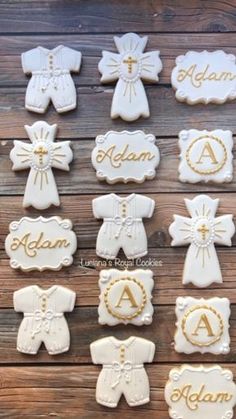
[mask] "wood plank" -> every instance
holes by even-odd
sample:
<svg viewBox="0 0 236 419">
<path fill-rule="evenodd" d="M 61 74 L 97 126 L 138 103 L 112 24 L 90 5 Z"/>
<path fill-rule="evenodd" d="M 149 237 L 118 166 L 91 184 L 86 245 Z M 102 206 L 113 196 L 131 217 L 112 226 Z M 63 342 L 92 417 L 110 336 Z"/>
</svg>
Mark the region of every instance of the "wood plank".
<svg viewBox="0 0 236 419">
<path fill-rule="evenodd" d="M 107 3 L 103 1 L 90 0 L 89 2 L 85 0 L 69 3 L 65 0 L 40 1 L 40 5 L 36 0 L 12 0 L 8 2 L 1 0 L 1 12 L 0 23 L 1 33 L 51 33 L 55 32 L 62 33 L 111 32 L 115 33 L 133 31 L 141 32 L 145 31 L 166 32 L 226 32 L 235 30 L 235 4 L 233 0 L 226 2 L 209 0 L 203 3 L 199 0 L 194 0 L 187 2 L 183 0 L 163 2 L 143 0 L 142 2 L 131 0 L 124 5 L 118 0 L 111 0 Z"/>
<path fill-rule="evenodd" d="M 150 86 L 146 89 L 149 100 L 151 112 L 151 118 L 141 119 L 131 124 L 120 119 L 114 120 L 110 119 L 110 110 L 113 92 L 113 88 L 100 86 L 96 88 L 92 87 L 82 87 L 77 89 L 78 95 L 78 105 L 77 109 L 66 114 L 58 115 L 51 105 L 48 111 L 43 117 L 38 114 L 30 112 L 26 112 L 24 105 L 25 89 L 21 88 L 11 89 L 1 89 L 0 104 L 0 139 L 25 138 L 24 124 L 30 125 L 41 118 L 47 120 L 48 124 L 57 123 L 59 128 L 58 138 L 92 138 L 99 134 L 112 129 L 117 131 L 124 129 L 130 130 L 141 129 L 147 132 L 150 132 L 157 136 L 164 137 L 177 136 L 180 130 L 194 128 L 211 130 L 216 128 L 229 129 L 236 135 L 235 103 L 228 102 L 223 105 L 211 104 L 207 106 L 201 104 L 192 106 L 186 104 L 180 103 L 175 100 L 173 89 L 159 86 Z"/>
<path fill-rule="evenodd" d="M 94 418 L 95 414 L 99 419 L 103 417 L 108 418 L 115 417 L 119 418 L 121 414 L 127 419 L 132 418 L 134 414 L 139 419 L 146 417 L 147 413 L 149 418 L 156 418 L 157 408 L 158 410 L 158 419 L 168 419 L 167 406 L 164 400 L 164 386 L 168 379 L 169 372 L 175 365 L 171 364 L 163 365 L 152 364 L 146 366 L 150 381 L 151 391 L 151 402 L 145 406 L 129 409 L 123 397 L 117 408 L 113 410 L 98 405 L 95 400 L 95 390 L 96 382 L 100 367 L 90 366 L 63 366 L 63 368 L 55 366 L 28 367 L 5 367 L 1 369 L 2 383 L 0 391 L 1 402 L 0 413 L 2 418 L 22 419 L 35 417 L 39 414 L 41 418 L 48 418 L 50 415 L 55 416 L 71 418 Z M 235 364 L 222 364 L 222 368 L 229 368 L 235 375 L 236 371 Z M 70 406 L 74 408 L 72 411 Z"/>
<path fill-rule="evenodd" d="M 155 285 L 153 293 L 153 303 L 160 305 L 174 305 L 177 296 L 185 296 L 190 295 L 197 298 L 202 294 L 206 298 L 210 298 L 214 296 L 219 296 L 229 298 L 232 304 L 236 304 L 236 248 L 227 249 L 219 248 L 217 252 L 221 265 L 223 280 L 223 284 L 213 284 L 204 290 L 200 290 L 192 285 L 182 286 L 182 274 L 186 252 L 184 249 L 180 248 L 166 249 L 150 249 L 148 256 L 133 264 L 125 259 L 124 257 L 116 261 L 113 265 L 116 269 L 121 269 L 128 268 L 129 270 L 138 269 L 153 269 Z M 98 298 L 99 294 L 98 280 L 99 276 L 99 270 L 111 268 L 106 262 L 98 259 L 93 249 L 80 250 L 75 259 L 75 263 L 71 267 L 62 269 L 56 273 L 52 271 L 46 271 L 40 275 L 36 270 L 29 273 L 18 270 L 14 270 L 10 268 L 8 259 L 4 259 L 5 255 L 1 252 L 0 263 L 1 281 L 0 304 L 0 308 L 12 308 L 13 304 L 12 297 L 15 290 L 34 284 L 37 284 L 44 288 L 48 288 L 55 284 L 59 284 L 72 289 L 77 293 L 77 298 L 76 305 L 83 306 L 97 306 L 99 302 Z"/>
<path fill-rule="evenodd" d="M 61 197 L 61 207 L 57 208 L 52 207 L 44 211 L 43 215 L 46 217 L 55 215 L 55 213 L 59 216 L 71 219 L 78 238 L 78 249 L 91 248 L 95 248 L 97 234 L 102 223 L 102 221 L 94 218 L 92 211 L 92 200 L 98 195 L 68 195 Z M 154 213 L 151 219 L 146 219 L 145 224 L 148 240 L 149 248 L 156 248 L 170 246 L 171 240 L 168 231 L 170 225 L 173 220 L 173 214 L 188 216 L 183 199 L 187 197 L 190 199 L 197 195 L 193 194 L 183 194 L 179 193 L 173 194 L 162 194 L 145 194 L 155 200 L 156 204 Z M 19 219 L 23 216 L 35 217 L 40 215 L 38 210 L 32 208 L 28 209 L 22 209 L 22 197 L 17 196 L 11 197 L 7 196 L 1 199 L 0 214 L 0 249 L 3 249 L 5 237 L 8 233 L 8 227 L 11 222 Z M 217 215 L 230 214 L 236 215 L 236 194 L 218 193 L 209 193 L 211 197 L 220 199 Z M 233 239 L 233 244 L 236 245 L 236 234 Z"/>
<path fill-rule="evenodd" d="M 209 192 L 234 192 L 236 189 L 236 175 L 232 183 L 224 184 L 209 184 L 199 183 L 197 184 L 183 183 L 178 180 L 179 153 L 178 142 L 178 137 L 175 138 L 158 138 L 156 142 L 159 148 L 161 155 L 161 161 L 157 171 L 156 177 L 150 181 L 146 181 L 142 184 L 136 184 L 130 181 L 128 184 L 118 183 L 114 185 L 110 185 L 105 182 L 101 182 L 97 180 L 95 171 L 92 166 L 91 161 L 91 153 L 95 145 L 95 140 L 72 140 L 72 146 L 74 154 L 74 159 L 70 167 L 70 172 L 66 173 L 59 170 L 54 171 L 58 188 L 60 194 L 76 194 L 93 193 L 102 194 L 109 193 L 115 190 L 118 193 L 131 193 L 134 189 L 141 193 L 147 193 L 155 191 L 156 193 L 165 192 Z M 13 146 L 12 140 L 2 140 L 0 143 L 0 195 L 13 195 L 24 194 L 24 192 L 29 172 L 28 170 L 16 172 L 12 171 L 12 163 L 9 157 L 10 152 Z M 236 173 L 236 162 L 235 158 L 233 162 L 234 168 L 234 173 Z M 236 145 L 234 145 L 234 157 L 236 154 Z"/>
<path fill-rule="evenodd" d="M 0 36 L 0 87 L 22 87 L 27 85 L 29 78 L 24 75 L 21 65 L 21 61 L 20 57 L 21 53 L 41 45 L 49 49 L 61 44 L 68 46 L 77 50 L 81 51 L 83 59 L 80 74 L 73 74 L 73 78 L 77 86 L 100 86 L 100 75 L 98 71 L 98 63 L 102 55 L 102 50 L 117 52 L 113 39 L 113 34 L 81 35 L 52 35 L 37 36 L 33 35 L 27 36 Z M 160 74 L 160 79 L 159 84 L 170 84 L 170 79 L 172 70 L 175 65 L 175 60 L 178 55 L 185 54 L 189 49 L 189 45 L 191 45 L 191 49 L 196 51 L 222 49 L 226 52 L 236 55 L 236 33 L 196 34 L 179 34 L 177 35 L 169 33 L 167 34 L 148 34 L 149 37 L 146 51 L 159 49 L 164 68 Z"/>
<path fill-rule="evenodd" d="M 154 306 L 154 316 L 152 324 L 148 326 L 138 327 L 131 325 L 120 325 L 113 327 L 102 326 L 98 324 L 97 308 L 93 307 L 76 307 L 73 312 L 66 315 L 71 333 L 71 341 L 70 350 L 66 353 L 53 356 L 49 356 L 43 345 L 37 355 L 28 355 L 20 353 L 16 349 L 16 341 L 18 330 L 22 317 L 21 313 L 15 313 L 13 309 L 0 309 L 0 364 L 13 363 L 21 364 L 61 363 L 65 364 L 78 363 L 91 363 L 89 348 L 90 343 L 105 336 L 115 336 L 120 339 L 125 339 L 130 336 L 139 336 L 153 341 L 156 345 L 156 350 L 154 362 L 163 363 L 168 363 L 172 362 L 179 363 L 206 362 L 215 363 L 228 362 L 234 363 L 236 354 L 236 305 L 232 304 L 230 321 L 231 349 L 229 355 L 218 355 L 206 354 L 200 357 L 199 353 L 189 355 L 175 353 L 173 342 L 174 337 L 176 320 L 174 306 Z"/>
</svg>

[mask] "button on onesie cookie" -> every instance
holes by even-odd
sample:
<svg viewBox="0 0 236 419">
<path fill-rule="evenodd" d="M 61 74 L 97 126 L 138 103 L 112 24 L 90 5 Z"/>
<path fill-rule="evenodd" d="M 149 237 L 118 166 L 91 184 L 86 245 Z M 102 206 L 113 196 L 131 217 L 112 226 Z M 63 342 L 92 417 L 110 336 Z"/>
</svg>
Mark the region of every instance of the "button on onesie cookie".
<svg viewBox="0 0 236 419">
<path fill-rule="evenodd" d="M 68 351 L 70 343 L 70 335 L 68 325 L 63 312 L 71 312 L 74 308 L 76 293 L 62 286 L 53 286 L 47 290 L 35 285 L 19 289 L 14 294 L 14 307 L 15 311 L 24 313 L 24 317 L 19 328 L 17 340 L 17 350 L 20 352 L 33 355 L 37 353 L 43 342 L 49 354 L 54 355 Z"/>
<path fill-rule="evenodd" d="M 94 364 L 102 364 L 103 368 L 97 380 L 96 393 L 96 399 L 98 403 L 111 408 L 116 407 L 123 393 L 127 402 L 131 407 L 141 405 L 149 402 L 150 398 L 150 389 L 148 377 L 143 364 L 152 362 L 154 357 L 155 349 L 154 343 L 145 339 L 137 337 L 131 337 L 125 340 L 119 340 L 114 337 L 108 337 L 95 341 L 90 346 L 92 360 Z"/>
<path fill-rule="evenodd" d="M 104 220 L 97 237 L 96 252 L 98 256 L 108 259 L 114 259 L 117 255 L 120 249 L 122 248 L 127 258 L 130 259 L 141 257 L 147 254 L 147 238 L 145 229 L 143 223 L 142 218 L 150 218 L 153 213 L 155 205 L 155 201 L 148 197 L 141 195 L 132 194 L 123 198 L 113 193 L 108 195 L 97 198 L 93 200 L 93 211 L 95 218 L 103 218 Z"/>
<path fill-rule="evenodd" d="M 44 113 L 48 106 L 51 100 L 58 113 L 69 111 L 76 107 L 76 89 L 73 81 L 70 72 L 79 72 L 81 63 L 81 53 L 65 46 L 59 45 L 55 49 L 49 50 L 40 46 L 33 49 L 22 54 L 22 67 L 25 74 L 31 74 L 32 76 L 28 84 L 25 101 L 25 105 L 26 109 L 39 113 Z"/>
</svg>

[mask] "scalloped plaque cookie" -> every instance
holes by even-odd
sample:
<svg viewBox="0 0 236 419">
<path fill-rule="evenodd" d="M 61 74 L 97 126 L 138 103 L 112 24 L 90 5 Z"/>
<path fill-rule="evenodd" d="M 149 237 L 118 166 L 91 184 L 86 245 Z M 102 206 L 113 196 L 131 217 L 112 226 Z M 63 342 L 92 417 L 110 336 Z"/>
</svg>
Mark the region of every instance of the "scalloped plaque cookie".
<svg viewBox="0 0 236 419">
<path fill-rule="evenodd" d="M 55 168 L 60 170 L 69 171 L 69 165 L 73 158 L 73 153 L 70 146 L 71 141 L 54 142 L 57 128 L 57 124 L 50 125 L 43 121 L 38 121 L 31 126 L 25 125 L 25 129 L 32 143 L 31 144 L 16 140 L 14 142 L 14 147 L 10 153 L 10 158 L 13 162 L 13 166 L 12 170 L 16 171 L 30 169 L 23 200 L 23 207 L 27 207 L 32 206 L 38 209 L 46 209 L 52 205 L 59 206 L 60 202 L 56 184 L 52 169 Z"/>
<path fill-rule="evenodd" d="M 32 76 L 28 84 L 25 100 L 25 106 L 28 110 L 39 113 L 45 113 L 51 100 L 58 113 L 66 112 L 75 108 L 76 108 L 76 89 L 70 73 L 73 72 L 79 72 L 81 64 L 81 53 L 77 51 L 62 45 L 60 45 L 51 50 L 40 46 L 39 46 L 26 52 L 21 55 L 22 67 L 25 74 L 31 74 Z"/>
<path fill-rule="evenodd" d="M 77 241 L 75 233 L 72 230 L 72 221 L 55 216 L 50 218 L 39 217 L 35 219 L 27 217 L 23 217 L 20 221 L 15 221 L 11 223 L 9 227 L 10 233 L 6 238 L 5 243 L 6 252 L 10 258 L 10 266 L 15 269 L 19 268 L 25 271 L 36 270 L 42 271 L 46 269 L 55 270 L 59 270 L 64 266 L 70 266 L 73 262 L 73 255 L 77 248 Z"/>
<path fill-rule="evenodd" d="M 36 285 L 26 287 L 14 292 L 14 307 L 15 311 L 24 313 L 24 317 L 19 327 L 17 339 L 17 351 L 31 355 L 35 355 L 43 342 L 49 354 L 54 355 L 68 351 L 70 344 L 70 334 L 66 318 L 65 319 L 64 312 L 72 312 L 74 308 L 76 296 L 75 292 L 67 288 L 61 286 L 55 285 L 48 289 L 43 289 Z"/>
<path fill-rule="evenodd" d="M 96 245 L 96 251 L 97 255 L 106 259 L 115 259 L 121 247 L 128 259 L 133 259 L 142 257 L 146 255 L 148 251 L 147 241 L 147 237 L 143 222 L 143 218 L 151 218 L 153 214 L 155 206 L 155 201 L 147 196 L 133 193 L 125 197 L 119 196 L 113 193 L 95 198 L 92 202 L 94 218 L 103 219 L 103 223 L 98 233 Z"/>
<path fill-rule="evenodd" d="M 141 116 L 146 117 L 150 117 L 149 107 L 145 91 L 142 80 L 150 82 L 158 82 L 158 75 L 162 69 L 162 63 L 159 57 L 159 51 L 155 51 L 143 53 L 148 40 L 148 36 L 140 37 L 134 33 L 128 33 L 120 37 L 115 36 L 114 41 L 119 53 L 113 53 L 106 51 L 102 52 L 103 58 L 100 60 L 98 68 L 102 76 L 101 83 L 109 83 L 118 80 L 113 97 L 111 111 L 111 118 L 115 118 L 120 117 L 127 121 L 132 121 L 137 119 Z"/>
<path fill-rule="evenodd" d="M 165 399 L 169 407 L 169 416 L 173 419 L 234 419 L 233 409 L 236 403 L 236 386 L 233 380 L 233 375 L 231 371 L 227 369 L 222 369 L 218 364 L 211 367 L 183 365 L 179 368 L 175 368 L 170 371 L 169 378 L 165 388 Z"/>
<path fill-rule="evenodd" d="M 190 215 L 190 218 L 178 215 L 174 215 L 174 221 L 169 228 L 169 232 L 173 240 L 172 239 L 171 246 L 179 246 L 190 245 L 186 256 L 183 274 L 183 284 L 192 283 L 198 287 L 206 287 L 212 283 L 222 283 L 222 276 L 220 266 L 215 247 L 215 244 L 230 246 L 232 245 L 231 239 L 235 232 L 235 226 L 233 220 L 233 215 L 229 214 L 217 217 L 215 216 L 219 203 L 219 199 L 213 199 L 206 195 L 197 195 L 193 200 L 185 199 L 185 204 Z"/>
<path fill-rule="evenodd" d="M 183 102 L 190 104 L 202 103 L 207 104 L 211 102 L 220 104 L 236 98 L 236 57 L 232 54 L 226 54 L 223 50 L 218 50 L 213 52 L 203 51 L 202 52 L 190 51 L 176 58 L 176 65 L 172 71 L 171 80 L 172 85 L 176 92 L 176 100 Z"/>
<path fill-rule="evenodd" d="M 142 131 L 133 131 L 135 132 L 124 131 L 120 132 L 110 131 L 104 135 L 99 135 L 96 139 L 96 146 L 93 150 L 92 155 L 92 164 L 96 171 L 97 177 L 100 180 L 105 180 L 109 183 L 123 182 L 126 183 L 132 181 L 139 183 L 143 182 L 147 179 L 153 179 L 156 173 L 156 169 L 160 160 L 160 155 L 158 147 L 155 144 L 155 137 L 151 134 L 146 134 Z"/>
<path fill-rule="evenodd" d="M 176 301 L 176 313 L 177 321 L 176 326 L 177 328 L 175 336 L 175 350 L 178 352 L 183 352 L 187 354 L 198 352 L 203 354 L 208 352 L 214 354 L 228 354 L 230 350 L 229 321 L 230 313 L 230 303 L 228 299 L 215 297 L 210 299 L 198 299 L 190 297 L 178 297 Z"/>
<path fill-rule="evenodd" d="M 232 152 L 233 144 L 233 139 L 232 132 L 228 130 L 221 130 L 219 129 L 212 131 L 203 130 L 203 131 L 193 129 L 189 130 L 184 130 L 179 133 L 180 161 L 179 168 L 179 181 L 184 182 L 196 183 L 199 182 L 213 182 L 218 183 L 231 182 L 233 177 L 233 156 Z"/>
<path fill-rule="evenodd" d="M 133 407 L 145 404 L 150 401 L 150 389 L 149 380 L 144 365 L 146 363 L 152 363 L 155 352 L 155 344 L 148 340 L 138 337 L 132 336 L 124 340 L 120 340 L 112 336 L 97 340 L 90 345 L 90 349 L 92 360 L 94 364 L 102 364 L 103 368 L 98 377 L 96 389 L 96 401 L 100 404 L 111 408 L 115 408 L 123 394 L 129 406 Z"/>
<path fill-rule="evenodd" d="M 151 324 L 154 310 L 151 302 L 152 296 L 152 291 L 154 284 L 152 271 L 139 269 L 132 271 L 120 271 L 116 269 L 100 270 L 99 288 L 100 286 L 100 302 L 98 310 L 100 324 L 106 324 L 113 326 L 120 323 L 126 324 L 131 323 L 138 326 Z"/>
</svg>

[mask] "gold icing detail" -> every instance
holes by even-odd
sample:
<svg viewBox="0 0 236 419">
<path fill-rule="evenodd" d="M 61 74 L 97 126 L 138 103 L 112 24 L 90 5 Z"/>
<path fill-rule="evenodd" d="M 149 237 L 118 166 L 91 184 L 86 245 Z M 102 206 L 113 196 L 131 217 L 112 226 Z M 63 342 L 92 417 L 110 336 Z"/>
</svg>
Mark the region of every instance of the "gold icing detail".
<svg viewBox="0 0 236 419">
<path fill-rule="evenodd" d="M 132 74 L 130 73 L 132 73 L 133 65 L 134 64 L 138 63 L 136 62 L 138 61 L 134 59 L 130 56 L 129 55 L 128 59 L 123 60 L 123 64 L 124 63 L 128 65 L 128 73 Z"/>
<path fill-rule="evenodd" d="M 146 304 L 147 298 L 145 289 L 142 283 L 136 279 L 132 277 L 125 277 L 123 278 L 119 278 L 115 279 L 109 284 L 104 293 L 104 301 L 108 312 L 114 317 L 121 320 L 131 320 L 134 318 L 139 316 L 142 312 Z M 129 315 L 122 315 L 115 312 L 111 306 L 109 300 L 109 292 L 114 284 L 115 284 L 122 281 L 129 281 L 134 283 L 138 285 L 142 292 L 142 301 L 140 305 L 136 305 L 137 309 L 133 314 Z"/>
<path fill-rule="evenodd" d="M 223 334 L 224 328 L 224 326 L 222 318 L 218 312 L 212 307 L 205 305 L 199 305 L 191 308 L 187 311 L 182 320 L 181 326 L 182 332 L 187 341 L 193 345 L 200 347 L 207 347 L 212 345 L 219 341 Z M 199 343 L 199 342 L 190 337 L 186 331 L 186 325 L 189 315 L 190 315 L 194 312 L 201 309 L 208 310 L 211 312 L 218 318 L 219 322 L 219 331 L 217 335 L 212 335 L 213 339 L 208 342 L 203 343 Z M 199 330 L 199 327 L 198 328 L 195 330 Z M 199 326 L 200 322 L 199 321 L 198 326 Z"/>
<path fill-rule="evenodd" d="M 44 232 L 39 233 L 39 235 L 36 239 L 32 240 L 30 238 L 31 233 L 30 232 L 25 234 L 22 238 L 17 237 L 13 237 L 12 243 L 10 247 L 10 249 L 14 251 L 18 250 L 21 246 L 23 246 L 24 252 L 27 256 L 32 257 L 33 257 L 37 256 L 38 252 L 37 251 L 41 249 L 51 249 L 60 248 L 65 247 L 63 248 L 69 247 L 70 243 L 67 239 L 61 238 L 52 239 L 54 240 L 44 239 Z"/>
<path fill-rule="evenodd" d="M 111 166 L 115 168 L 119 168 L 124 161 L 148 161 L 152 160 L 155 156 L 155 155 L 146 150 L 142 151 L 138 153 L 127 150 L 129 149 L 129 144 L 126 144 L 123 149 L 119 152 L 115 153 L 116 144 L 112 145 L 105 151 L 103 149 L 99 149 L 96 158 L 97 163 L 102 163 L 107 157 L 110 161 Z"/>
<path fill-rule="evenodd" d="M 194 411 L 199 409 L 199 403 L 224 403 L 228 402 L 232 399 L 233 395 L 227 392 L 217 392 L 219 393 L 208 392 L 206 389 L 206 385 L 202 384 L 198 391 L 193 391 L 193 387 L 192 384 L 187 384 L 180 388 L 174 388 L 172 393 L 170 397 L 171 401 L 175 403 L 181 401 L 183 398 L 189 410 Z"/>
<path fill-rule="evenodd" d="M 200 72 L 196 72 L 197 66 L 197 64 L 192 64 L 189 68 L 185 69 L 179 69 L 177 77 L 177 81 L 182 83 L 185 79 L 189 78 L 191 83 L 193 87 L 198 88 L 202 87 L 203 82 L 208 81 L 232 81 L 236 79 L 236 74 L 229 72 L 224 71 L 220 72 L 211 72 L 209 69 L 211 64 L 207 64 L 204 69 Z"/>
<path fill-rule="evenodd" d="M 43 156 L 48 154 L 48 150 L 46 149 L 42 146 L 39 146 L 41 147 L 37 147 L 39 148 L 35 150 L 34 153 L 36 155 L 38 155 L 39 159 L 39 164 L 42 165 L 43 163 Z"/>
<path fill-rule="evenodd" d="M 121 302 L 124 300 L 129 300 L 131 304 L 130 303 L 130 307 L 135 308 L 139 307 L 138 306 L 137 302 L 136 302 L 131 290 L 130 289 L 128 285 L 125 285 L 119 299 L 116 304 L 115 307 L 117 308 L 121 308 Z"/>
<path fill-rule="evenodd" d="M 206 227 L 207 226 L 203 223 L 198 229 L 197 231 L 201 233 L 202 237 L 202 240 L 205 240 L 206 238 L 206 233 L 208 233 L 211 231 Z"/>
<path fill-rule="evenodd" d="M 216 159 L 214 152 L 209 142 L 207 141 L 204 146 L 201 155 L 199 157 L 198 162 L 197 160 L 196 164 L 202 164 L 202 159 L 205 158 L 210 158 L 212 162 L 212 164 L 219 164 L 219 163 Z M 205 149 L 207 153 L 206 155 L 205 153 Z"/>
<path fill-rule="evenodd" d="M 219 138 L 215 136 L 211 135 L 203 135 L 198 137 L 193 141 L 191 143 L 186 151 L 186 159 L 187 163 L 192 170 L 196 173 L 201 175 L 202 174 L 208 175 L 216 173 L 220 171 L 225 164 L 227 159 L 227 151 L 225 146 L 222 140 Z M 206 170 L 202 170 L 198 168 L 196 168 L 190 158 L 190 153 L 192 148 L 198 140 L 199 141 L 203 139 L 215 140 L 218 144 L 220 144 L 223 150 L 224 154 L 224 156 L 221 162 L 219 162 L 217 166 L 211 169 Z M 196 162 L 197 165 L 200 162 Z M 209 145 L 211 144 L 208 141 Z"/>
<path fill-rule="evenodd" d="M 212 329 L 210 322 L 206 314 L 202 314 L 200 318 L 197 326 L 195 330 L 192 334 L 194 336 L 198 336 L 198 333 L 199 329 L 206 329 L 208 333 L 208 337 L 213 337 L 215 336 Z"/>
</svg>

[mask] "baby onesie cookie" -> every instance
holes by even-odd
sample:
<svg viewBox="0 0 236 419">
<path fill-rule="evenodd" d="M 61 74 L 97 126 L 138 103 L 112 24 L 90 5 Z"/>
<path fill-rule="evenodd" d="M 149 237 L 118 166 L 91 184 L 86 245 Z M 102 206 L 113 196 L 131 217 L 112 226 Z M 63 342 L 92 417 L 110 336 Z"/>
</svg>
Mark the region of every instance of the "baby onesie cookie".
<svg viewBox="0 0 236 419">
<path fill-rule="evenodd" d="M 226 54 L 223 50 L 218 50 L 213 52 L 203 51 L 202 52 L 190 51 L 176 58 L 176 65 L 172 71 L 171 80 L 172 86 L 176 91 L 176 99 L 181 102 L 186 102 L 191 105 L 198 103 L 202 103 L 207 104 L 211 102 L 219 104 L 226 102 L 228 100 L 232 100 L 236 98 L 236 57 L 232 54 Z"/>
<path fill-rule="evenodd" d="M 98 309 L 99 319 L 99 323 L 103 325 L 106 324 L 113 326 L 121 323 L 126 324 L 130 323 L 138 326 L 151 324 L 154 310 L 151 302 L 152 298 L 152 291 L 154 284 L 152 270 L 147 270 L 139 269 L 132 271 L 120 271 L 116 269 L 100 270 L 99 289 L 100 287 L 100 303 Z"/>
<path fill-rule="evenodd" d="M 235 232 L 235 226 L 232 219 L 233 215 L 224 215 L 217 217 L 215 215 L 219 203 L 219 199 L 212 199 L 206 195 L 200 195 L 191 200 L 185 199 L 184 201 L 191 218 L 183 217 L 184 216 L 174 215 L 174 221 L 169 228 L 169 233 L 173 239 L 171 245 L 178 246 L 190 245 L 186 256 L 183 274 L 183 284 L 192 283 L 198 287 L 206 287 L 212 283 L 222 283 L 222 275 L 215 247 L 215 243 L 220 245 L 231 246 L 231 239 Z"/>
<path fill-rule="evenodd" d="M 69 312 L 73 311 L 75 303 L 76 295 L 73 291 L 64 287 L 55 285 L 48 289 L 43 289 L 36 285 L 26 287 L 14 292 L 14 308 L 16 312 L 24 312 L 24 317 L 19 328 L 17 340 L 17 350 L 23 353 L 32 355 L 36 355 L 43 342 L 49 354 L 54 355 L 68 351 L 70 344 L 70 335 L 68 325 L 63 312 Z"/>
<path fill-rule="evenodd" d="M 169 416 L 173 419 L 234 419 L 233 409 L 236 403 L 236 386 L 233 380 L 233 375 L 230 370 L 224 369 L 217 365 L 209 367 L 200 366 L 196 367 L 188 365 L 183 365 L 179 368 L 175 368 L 170 371 L 169 378 L 165 388 L 165 399 L 169 407 Z"/>
<path fill-rule="evenodd" d="M 176 326 L 177 328 L 175 336 L 175 350 L 178 352 L 183 352 L 189 354 L 194 352 L 220 354 L 228 354 L 230 350 L 229 321 L 230 313 L 230 301 L 226 298 L 219 298 L 215 297 L 210 299 L 198 299 L 190 297 L 179 297 L 176 301 L 176 313 L 177 321 Z"/>
<path fill-rule="evenodd" d="M 38 121 L 31 126 L 25 125 L 25 129 L 32 143 L 31 144 L 16 140 L 14 142 L 14 147 L 10 153 L 10 158 L 14 164 L 12 169 L 16 171 L 30 169 L 23 200 L 23 207 L 33 206 L 38 209 L 46 209 L 52 205 L 59 206 L 60 202 L 56 184 L 53 173 L 52 168 L 69 171 L 69 165 L 74 157 L 70 145 L 71 141 L 63 141 L 54 143 L 57 128 L 57 124 L 50 125 L 43 121 Z"/>
<path fill-rule="evenodd" d="M 155 201 L 150 198 L 143 195 L 138 195 L 134 193 L 126 197 L 122 197 L 113 193 L 108 195 L 102 196 L 94 199 L 92 203 L 94 217 L 99 219 L 103 217 L 103 223 L 100 229 L 97 237 L 96 250 L 97 255 L 106 259 L 115 259 L 120 249 L 122 248 L 127 258 L 132 259 L 144 256 L 147 254 L 147 238 L 145 229 L 143 223 L 143 218 L 150 218 L 153 214 L 155 205 Z"/>
<path fill-rule="evenodd" d="M 70 266 L 73 262 L 73 256 L 77 247 L 77 239 L 75 234 L 72 230 L 72 222 L 67 219 L 62 219 L 58 217 L 45 218 L 41 216 L 35 219 L 24 217 L 18 221 L 12 222 L 9 227 L 10 233 L 6 238 L 5 243 L 6 252 L 10 258 L 10 266 L 15 269 L 19 268 L 25 271 L 37 270 L 42 271 L 46 269 L 55 270 L 59 270 L 64 266 Z"/>
<path fill-rule="evenodd" d="M 155 51 L 143 53 L 148 40 L 147 36 L 141 37 L 133 33 L 128 33 L 120 37 L 114 37 L 114 41 L 119 54 L 106 51 L 102 52 L 103 58 L 100 60 L 98 68 L 102 76 L 101 83 L 109 83 L 118 80 L 113 97 L 111 111 L 111 118 L 115 118 L 120 117 L 127 121 L 132 121 L 137 119 L 141 116 L 146 117 L 150 117 L 149 107 L 142 79 L 149 82 L 158 82 L 158 75 L 162 69 L 162 63 L 159 57 L 159 51 Z"/>
<path fill-rule="evenodd" d="M 192 183 L 203 182 L 214 182 L 218 183 L 231 182 L 233 177 L 233 156 L 232 152 L 233 144 L 233 137 L 231 131 L 219 130 L 209 131 L 205 130 L 201 131 L 192 129 L 190 130 L 184 130 L 179 133 L 180 161 L 179 170 L 179 178 L 181 182 L 188 182 Z"/>
<path fill-rule="evenodd" d="M 125 340 L 119 340 L 114 337 L 107 337 L 93 342 L 90 346 L 92 361 L 95 364 L 102 364 L 103 366 L 97 381 L 96 392 L 96 401 L 100 404 L 112 408 L 116 407 L 123 394 L 129 406 L 133 407 L 145 404 L 150 401 L 150 387 L 148 377 L 143 364 L 152 362 L 155 354 L 155 344 L 148 340 L 141 338 L 132 336 Z"/>
<path fill-rule="evenodd" d="M 92 164 L 96 171 L 97 177 L 100 180 L 105 180 L 109 183 L 123 182 L 126 183 L 132 181 L 139 183 L 143 182 L 147 179 L 153 179 L 156 173 L 155 169 L 159 165 L 160 157 L 159 149 L 155 144 L 155 137 L 151 134 L 146 135 L 144 132 L 139 130 L 134 132 L 124 131 L 120 132 L 110 131 L 104 135 L 97 136 L 96 141 L 96 146 L 93 150 L 92 155 Z"/>
<path fill-rule="evenodd" d="M 51 100 L 58 113 L 65 112 L 76 108 L 76 89 L 70 73 L 73 72 L 79 72 L 81 64 L 81 53 L 65 46 L 60 45 L 51 50 L 40 46 L 26 52 L 21 55 L 22 66 L 24 73 L 28 75 L 31 74 L 31 78 L 28 84 L 25 100 L 25 106 L 28 110 L 39 113 L 44 113 Z"/>
</svg>

